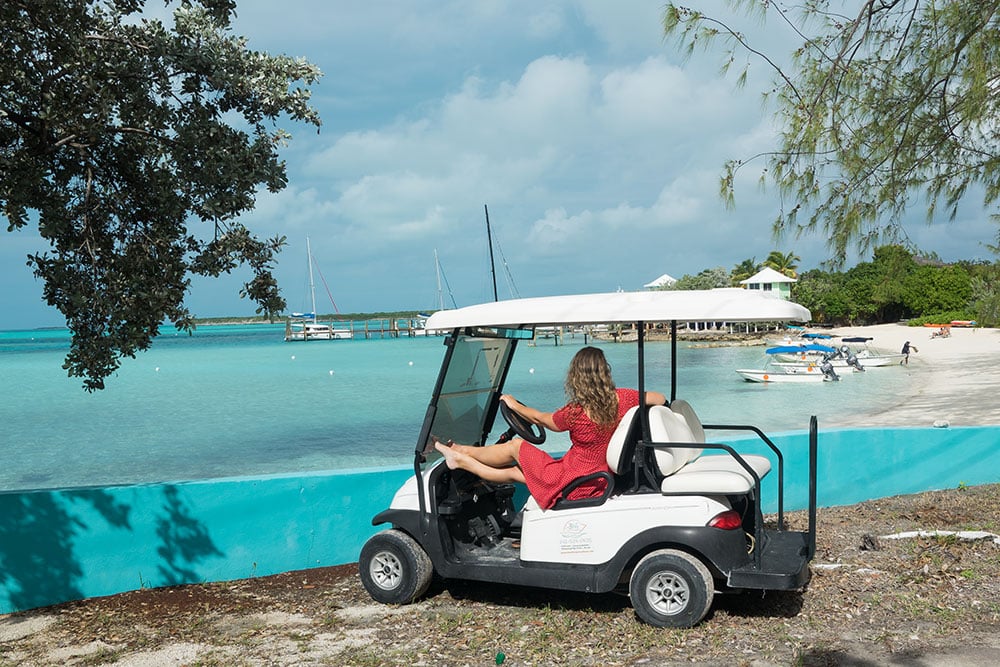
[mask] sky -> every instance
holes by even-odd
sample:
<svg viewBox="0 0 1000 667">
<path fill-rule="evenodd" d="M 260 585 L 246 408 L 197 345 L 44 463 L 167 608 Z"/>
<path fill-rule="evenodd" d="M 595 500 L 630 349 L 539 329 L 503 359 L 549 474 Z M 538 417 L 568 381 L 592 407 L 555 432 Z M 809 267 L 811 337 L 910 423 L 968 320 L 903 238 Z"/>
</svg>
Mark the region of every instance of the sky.
<svg viewBox="0 0 1000 667">
<path fill-rule="evenodd" d="M 246 36 L 252 49 L 304 57 L 322 68 L 324 76 L 312 90 L 323 128 L 280 122 L 294 137 L 281 156 L 287 161 L 289 185 L 282 193 L 259 195 L 256 209 L 241 220 L 260 237 L 287 236 L 276 272 L 290 311 L 310 309 L 306 239 L 314 257 L 317 311 L 345 313 L 433 309 L 493 300 L 493 286 L 484 206 L 488 207 L 498 298 L 640 289 L 665 272 L 676 278 L 716 267 L 730 269 L 747 258 L 762 262 L 773 249 L 800 256 L 800 270 L 819 267 L 830 256 L 823 235 L 774 240 L 770 228 L 782 204 L 773 190 L 759 189 L 754 168 L 741 170 L 735 209 L 726 209 L 718 194 L 722 166 L 728 159 L 749 157 L 774 145 L 775 128 L 759 97 L 772 78 L 762 63 L 752 62 L 749 84 L 743 89 L 718 74 L 722 52 L 699 53 L 687 61 L 662 34 L 663 1 L 543 0 L 425 1 L 239 0 L 234 32 Z M 0 247 L 0 330 L 64 325 L 61 315 L 42 301 L 42 288 L 25 264 L 26 254 L 46 249 L 34 228 L 7 234 Z M 922 206 L 905 229 L 915 245 L 944 259 L 994 259 L 982 244 L 995 238 L 995 227 L 975 202 L 967 202 L 955 222 L 926 225 Z M 246 271 L 219 279 L 194 279 L 186 304 L 197 317 L 252 315 L 255 305 L 238 297 Z M 777 55 L 792 50 L 792 37 L 771 24 L 759 29 L 759 44 Z"/>
</svg>

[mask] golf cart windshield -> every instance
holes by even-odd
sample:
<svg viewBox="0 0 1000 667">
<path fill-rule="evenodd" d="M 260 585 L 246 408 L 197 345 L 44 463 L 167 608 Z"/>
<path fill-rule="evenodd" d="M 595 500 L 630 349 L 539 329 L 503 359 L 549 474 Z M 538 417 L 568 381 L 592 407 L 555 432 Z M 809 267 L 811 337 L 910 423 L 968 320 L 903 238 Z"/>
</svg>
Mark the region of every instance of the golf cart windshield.
<svg viewBox="0 0 1000 667">
<path fill-rule="evenodd" d="M 435 411 L 430 431 L 435 437 L 465 443 L 483 444 L 495 415 L 496 405 L 493 398 L 502 386 L 518 339 L 532 337 L 532 331 L 528 329 L 501 329 L 491 328 L 464 332 L 453 336 L 449 343 L 452 349 L 445 362 L 435 403 Z"/>
</svg>

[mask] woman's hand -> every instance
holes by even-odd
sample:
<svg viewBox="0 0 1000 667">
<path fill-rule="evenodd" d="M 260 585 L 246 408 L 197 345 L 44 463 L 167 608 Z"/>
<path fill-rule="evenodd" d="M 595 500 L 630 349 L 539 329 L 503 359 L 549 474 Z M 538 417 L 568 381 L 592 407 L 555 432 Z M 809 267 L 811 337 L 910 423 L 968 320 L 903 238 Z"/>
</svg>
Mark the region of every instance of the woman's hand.
<svg viewBox="0 0 1000 667">
<path fill-rule="evenodd" d="M 500 396 L 500 400 L 504 402 L 509 407 L 513 410 L 517 411 L 517 407 L 521 405 L 519 401 L 509 394 L 504 394 Z"/>
<path fill-rule="evenodd" d="M 499 400 L 503 401 L 509 408 L 532 424 L 540 425 L 551 431 L 558 432 L 564 430 L 558 428 L 555 424 L 552 417 L 552 413 L 547 413 L 525 405 L 520 402 L 510 394 L 502 394 Z"/>
</svg>

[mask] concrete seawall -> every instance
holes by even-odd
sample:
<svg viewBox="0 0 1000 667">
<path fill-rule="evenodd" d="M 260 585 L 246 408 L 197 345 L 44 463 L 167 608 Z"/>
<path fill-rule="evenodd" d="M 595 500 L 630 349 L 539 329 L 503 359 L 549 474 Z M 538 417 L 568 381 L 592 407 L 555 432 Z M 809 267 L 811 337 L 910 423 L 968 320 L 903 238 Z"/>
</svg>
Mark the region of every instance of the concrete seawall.
<svg viewBox="0 0 1000 667">
<path fill-rule="evenodd" d="M 97 487 L 0 493 L 0 614 L 78 599 L 108 595 L 140 588 L 239 579 L 356 561 L 364 541 L 381 527 L 371 526 L 371 516 L 387 507 L 396 489 L 413 470 L 406 467 L 381 470 L 360 470 L 112 487 Z M 819 430 L 818 501 L 821 506 L 850 504 L 869 499 L 959 486 L 1000 482 L 1000 426 L 950 428 L 880 428 Z M 785 511 L 804 508 L 807 496 L 807 436 L 799 431 L 773 437 L 785 456 Z M 776 510 L 776 473 L 762 481 L 765 512 Z M 741 451 L 769 454 L 756 444 L 725 438 Z"/>
</svg>

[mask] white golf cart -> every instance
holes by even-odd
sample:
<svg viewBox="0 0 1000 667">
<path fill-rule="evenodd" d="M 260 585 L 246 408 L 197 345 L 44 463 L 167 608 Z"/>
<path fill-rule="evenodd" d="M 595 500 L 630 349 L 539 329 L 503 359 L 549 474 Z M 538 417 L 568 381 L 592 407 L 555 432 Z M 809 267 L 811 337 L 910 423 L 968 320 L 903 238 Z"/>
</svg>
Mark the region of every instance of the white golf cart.
<svg viewBox="0 0 1000 667">
<path fill-rule="evenodd" d="M 417 440 L 413 475 L 396 493 L 389 508 L 373 517 L 373 525 L 388 523 L 393 526 L 371 537 L 360 552 L 361 581 L 374 600 L 395 604 L 411 603 L 425 593 L 433 576 L 596 593 L 627 590 L 639 619 L 659 627 L 690 627 L 706 616 L 716 590 L 801 590 L 810 578 L 808 564 L 815 552 L 815 497 L 816 419 L 811 417 L 809 432 L 809 531 L 787 531 L 783 520 L 783 460 L 780 450 L 754 425 L 701 425 L 692 407 L 676 396 L 676 322 L 808 321 L 810 312 L 797 304 L 740 289 L 599 294 L 511 300 L 434 313 L 427 321 L 428 330 L 447 331 L 445 357 Z M 634 326 L 637 333 L 638 389 L 644 392 L 644 331 L 653 323 L 668 323 L 672 332 L 670 405 L 635 408 L 624 417 L 608 448 L 607 490 L 599 499 L 567 500 L 571 484 L 553 509 L 541 510 L 530 496 L 521 508 L 515 507 L 513 485 L 488 483 L 466 472 L 449 470 L 431 444 L 431 437 L 485 445 L 499 409 L 516 434 L 536 443 L 544 438 L 544 429 L 531 427 L 498 400 L 519 342 L 532 339 L 536 327 L 605 324 Z M 769 455 L 740 454 L 730 445 L 705 440 L 705 430 L 750 431 L 766 443 Z M 771 469 L 777 467 L 777 525 L 765 528 L 761 507 L 761 480 Z"/>
</svg>

